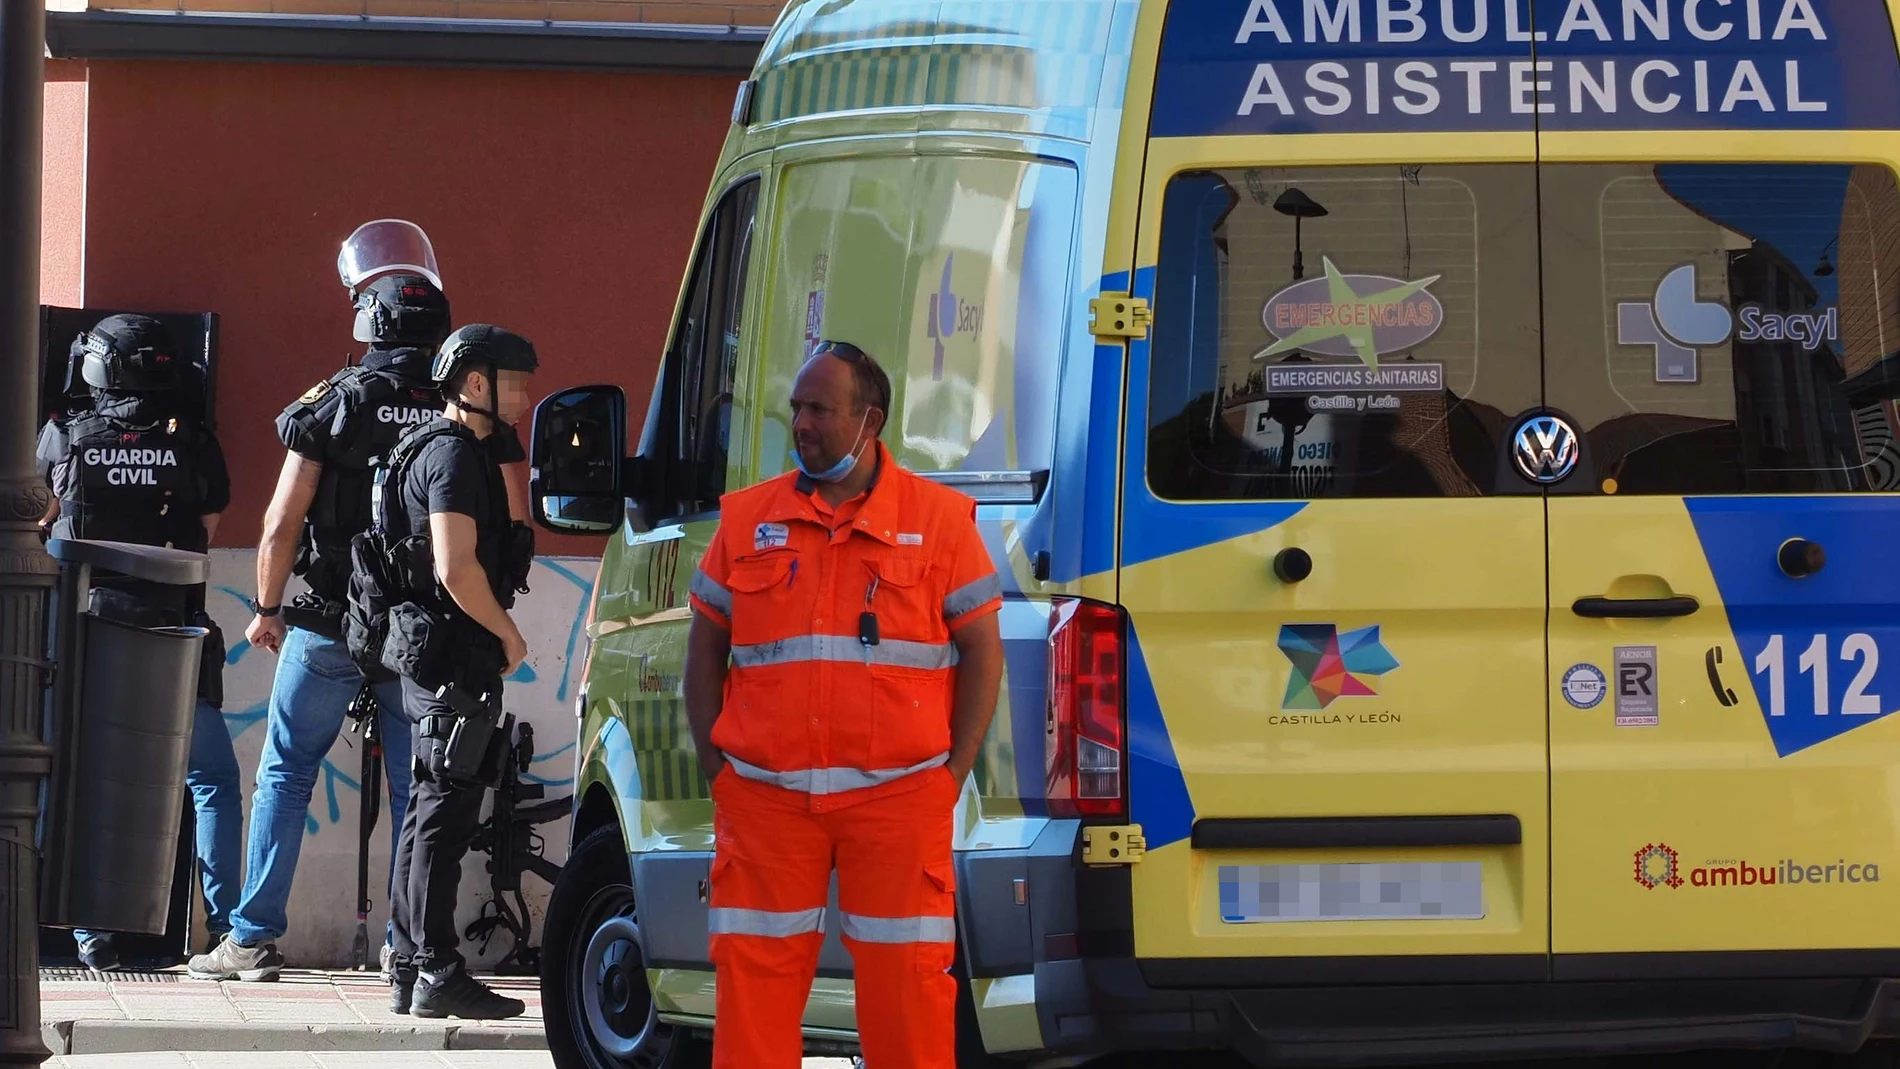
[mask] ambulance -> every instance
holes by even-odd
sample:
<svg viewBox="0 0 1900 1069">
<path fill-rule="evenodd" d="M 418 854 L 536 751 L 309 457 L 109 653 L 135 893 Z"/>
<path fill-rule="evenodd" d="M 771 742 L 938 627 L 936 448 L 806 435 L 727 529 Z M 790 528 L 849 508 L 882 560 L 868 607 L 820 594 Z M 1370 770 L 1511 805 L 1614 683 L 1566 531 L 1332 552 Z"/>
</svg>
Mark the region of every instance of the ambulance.
<svg viewBox="0 0 1900 1069">
<path fill-rule="evenodd" d="M 896 383 L 886 441 L 901 464 L 969 494 L 1005 587 L 1006 677 L 995 722 L 957 808 L 959 1066 L 1072 1065 L 1109 1052 L 1233 1051 L 1259 1065 L 1359 1065 L 1451 1059 L 1792 1048 L 1888 1062 L 1900 1025 L 1900 294 L 1900 2 L 1852 0 L 794 0 L 742 86 L 643 423 L 618 384 L 566 390 L 541 404 L 533 432 L 539 517 L 551 528 L 603 537 L 580 719 L 572 856 L 547 918 L 544 984 L 549 1041 L 563 1067 L 703 1066 L 716 1016 L 706 925 L 712 809 L 681 706 L 688 581 L 717 521 L 719 495 L 790 469 L 789 386 L 818 339 L 848 339 L 880 358 Z M 803 1024 L 813 1054 L 856 1051 L 852 969 L 832 924 Z"/>
</svg>

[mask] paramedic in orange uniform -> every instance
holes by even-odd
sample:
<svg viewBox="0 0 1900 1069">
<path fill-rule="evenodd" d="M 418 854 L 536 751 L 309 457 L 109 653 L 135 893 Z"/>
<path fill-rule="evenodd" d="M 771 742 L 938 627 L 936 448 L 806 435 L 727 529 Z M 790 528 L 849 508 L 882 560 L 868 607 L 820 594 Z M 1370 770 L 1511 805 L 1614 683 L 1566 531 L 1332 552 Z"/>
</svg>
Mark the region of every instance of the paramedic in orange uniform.
<svg viewBox="0 0 1900 1069">
<path fill-rule="evenodd" d="M 972 499 L 901 469 L 879 440 L 890 407 L 890 379 L 871 357 L 846 343 L 823 343 L 800 371 L 790 399 L 798 470 L 724 497 L 718 529 L 689 587 L 693 614 L 685 672 L 685 705 L 715 804 L 715 855 L 711 872 L 711 956 L 718 972 L 714 1069 L 797 1069 L 802 1053 L 801 1023 L 827 923 L 836 923 L 853 958 L 863 1059 L 874 1069 L 954 1069 L 955 1034 L 953 812 L 995 709 L 1003 663 L 999 629 L 1000 581 L 976 527 Z M 825 917 L 829 878 L 837 871 L 840 912 Z"/>
</svg>

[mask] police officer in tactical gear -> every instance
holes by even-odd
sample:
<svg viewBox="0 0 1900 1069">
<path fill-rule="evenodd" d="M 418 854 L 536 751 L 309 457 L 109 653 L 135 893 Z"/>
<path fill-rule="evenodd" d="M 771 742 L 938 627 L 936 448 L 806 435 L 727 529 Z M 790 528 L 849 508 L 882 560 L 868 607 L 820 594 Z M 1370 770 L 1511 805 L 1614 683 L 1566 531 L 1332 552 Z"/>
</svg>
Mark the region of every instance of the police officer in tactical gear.
<svg viewBox="0 0 1900 1069">
<path fill-rule="evenodd" d="M 40 470 L 57 498 L 46 520 L 56 537 L 130 542 L 204 552 L 231 495 L 225 462 L 216 436 L 187 417 L 177 391 L 185 362 L 162 322 L 142 315 L 111 315 L 78 339 L 82 379 L 95 391 L 93 405 L 44 426 L 37 451 Z M 218 938 L 230 927 L 240 888 L 242 820 L 238 763 L 221 713 L 224 643 L 204 609 L 204 587 L 184 589 L 103 574 L 95 578 L 90 610 L 135 626 L 203 625 L 212 631 L 206 642 L 186 777 L 197 816 L 196 847 L 209 930 Z M 110 933 L 75 931 L 82 962 L 93 969 L 115 968 L 119 961 Z"/>
<path fill-rule="evenodd" d="M 442 417 L 410 432 L 389 459 L 377 517 L 382 543 L 393 550 L 380 564 L 395 578 L 393 598 L 410 603 L 392 611 L 384 664 L 403 664 L 404 708 L 414 727 L 416 760 L 409 808 L 398 845 L 392 909 L 395 933 L 391 1009 L 423 1017 L 506 1018 L 522 1013 L 523 1002 L 497 994 L 470 976 L 463 966 L 455 917 L 461 863 L 479 822 L 485 786 L 457 776 L 443 758 L 457 718 L 470 710 L 498 712 L 503 678 L 526 657 L 527 644 L 507 611 L 526 574 L 527 561 L 511 554 L 511 520 L 497 446 L 501 431 L 529 409 L 528 380 L 539 364 L 531 342 L 496 326 L 472 325 L 457 330 L 443 344 L 430 371 L 447 403 Z M 427 619 L 426 633 L 398 625 L 396 615 L 411 608 Z M 452 704 L 439 694 L 446 685 L 469 700 Z"/>
<path fill-rule="evenodd" d="M 267 980 L 276 978 L 284 960 L 273 942 L 286 931 L 288 901 L 304 835 L 304 819 L 322 762 L 335 742 L 364 677 L 348 655 L 342 632 L 351 539 L 368 525 L 371 459 L 387 454 L 405 430 L 434 418 L 442 402 L 427 369 L 435 347 L 450 329 L 450 309 L 428 240 L 413 224 L 384 219 L 358 229 L 339 256 L 339 270 L 355 313 L 353 335 L 370 346 L 363 358 L 312 387 L 280 414 L 275 425 L 288 454 L 266 515 L 256 566 L 257 591 L 247 637 L 253 645 L 278 653 L 249 834 L 249 868 L 228 939 L 189 963 L 190 976 L 203 979 Z M 393 828 L 400 826 L 408 800 L 409 733 L 401 712 L 401 692 L 392 676 L 372 681 L 380 715 Z M 293 570 L 310 589 L 286 606 L 282 600 Z M 513 438 L 515 459 L 524 459 Z"/>
</svg>

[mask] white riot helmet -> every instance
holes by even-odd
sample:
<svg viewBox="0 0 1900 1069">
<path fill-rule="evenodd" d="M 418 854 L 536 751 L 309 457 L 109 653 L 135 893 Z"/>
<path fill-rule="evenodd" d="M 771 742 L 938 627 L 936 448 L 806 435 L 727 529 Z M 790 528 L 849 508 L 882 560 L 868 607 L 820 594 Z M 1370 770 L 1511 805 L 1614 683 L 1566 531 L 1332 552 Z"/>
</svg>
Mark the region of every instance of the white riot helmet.
<svg viewBox="0 0 1900 1069">
<path fill-rule="evenodd" d="M 432 244 L 424 231 L 414 223 L 397 219 L 381 219 L 360 225 L 342 245 L 337 262 L 339 276 L 357 310 L 353 335 L 359 342 L 435 346 L 449 330 L 449 310 Z"/>
<path fill-rule="evenodd" d="M 432 244 L 424 231 L 414 223 L 397 219 L 380 219 L 360 225 L 342 245 L 337 262 L 340 279 L 346 288 L 354 291 L 364 283 L 386 273 L 400 272 L 423 275 L 438 289 L 444 288 Z"/>
</svg>

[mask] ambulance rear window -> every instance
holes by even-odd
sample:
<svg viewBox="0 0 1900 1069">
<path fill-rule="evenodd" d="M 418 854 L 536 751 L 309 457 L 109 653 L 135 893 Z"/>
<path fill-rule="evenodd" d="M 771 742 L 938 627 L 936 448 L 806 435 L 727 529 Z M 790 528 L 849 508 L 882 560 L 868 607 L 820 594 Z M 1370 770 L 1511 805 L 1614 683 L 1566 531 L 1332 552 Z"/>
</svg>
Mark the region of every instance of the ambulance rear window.
<svg viewBox="0 0 1900 1069">
<path fill-rule="evenodd" d="M 1536 167 L 1525 164 L 1428 167 L 1357 167 L 1204 171 L 1177 175 L 1167 190 L 1155 303 L 1148 478 L 1157 495 L 1177 499 L 1471 496 L 1495 492 L 1497 446 L 1513 414 L 1537 405 L 1539 394 Z"/>
<path fill-rule="evenodd" d="M 1900 189 L 1886 165 L 1734 164 L 1545 166 L 1546 217 L 1563 201 L 1593 206 L 1596 226 L 1545 234 L 1547 388 L 1552 406 L 1568 414 L 1586 436 L 1592 477 L 1602 491 L 1628 494 L 1822 493 L 1900 489 L 1895 400 L 1900 393 Z"/>
<path fill-rule="evenodd" d="M 1245 170 L 1181 174 L 1169 186 L 1164 212 L 1150 394 L 1149 485 L 1170 499 L 1470 496 L 1531 490 L 1506 462 L 1502 439 L 1519 416 L 1547 407 L 1573 424 L 1586 440 L 1578 491 L 1630 494 L 1824 493 L 1900 489 L 1900 184 L 1882 164 L 1627 163 Z"/>
</svg>

